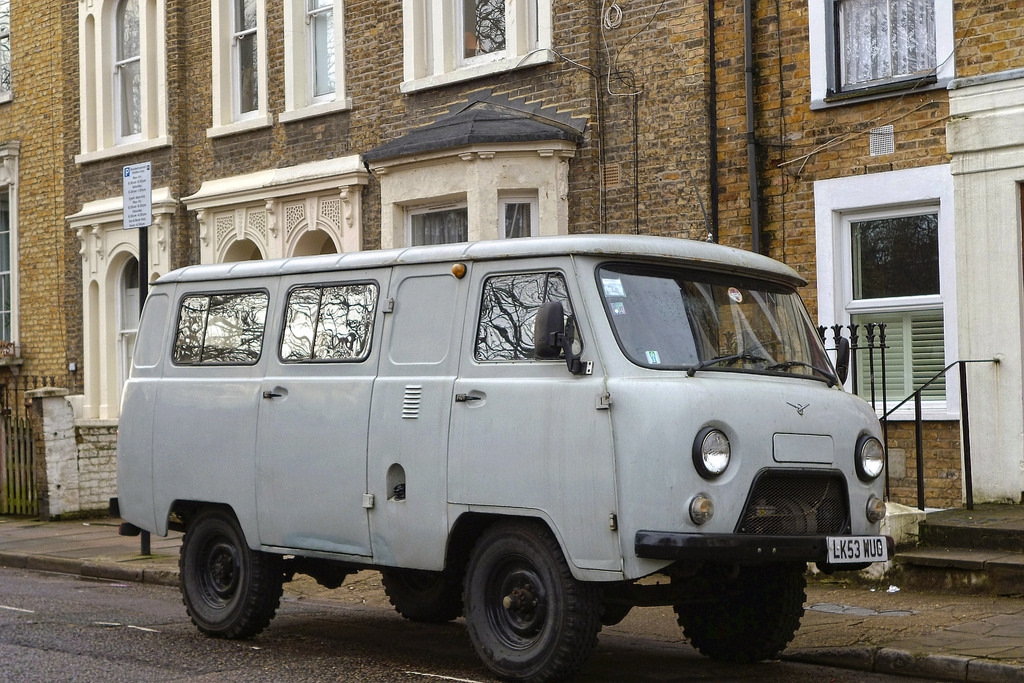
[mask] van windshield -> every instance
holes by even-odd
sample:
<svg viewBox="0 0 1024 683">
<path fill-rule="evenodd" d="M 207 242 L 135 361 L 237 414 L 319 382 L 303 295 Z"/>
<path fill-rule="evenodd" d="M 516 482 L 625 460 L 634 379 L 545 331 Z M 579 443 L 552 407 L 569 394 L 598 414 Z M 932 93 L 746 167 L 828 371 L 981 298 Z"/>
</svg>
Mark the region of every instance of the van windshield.
<svg viewBox="0 0 1024 683">
<path fill-rule="evenodd" d="M 633 363 L 653 369 L 699 371 L 730 371 L 801 375 L 835 383 L 835 376 L 818 334 L 796 292 L 777 284 L 722 274 L 629 264 L 609 264 L 599 268 L 598 277 L 606 311 L 622 350 Z"/>
</svg>

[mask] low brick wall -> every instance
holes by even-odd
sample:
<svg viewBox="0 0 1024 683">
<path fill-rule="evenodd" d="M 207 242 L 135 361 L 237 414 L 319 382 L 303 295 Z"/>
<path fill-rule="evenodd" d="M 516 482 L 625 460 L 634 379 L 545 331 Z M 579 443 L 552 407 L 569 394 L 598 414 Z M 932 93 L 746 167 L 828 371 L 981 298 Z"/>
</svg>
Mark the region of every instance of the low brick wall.
<svg viewBox="0 0 1024 683">
<path fill-rule="evenodd" d="M 78 450 L 79 490 L 79 502 L 82 512 L 108 511 L 110 498 L 116 496 L 117 487 L 116 474 L 116 454 L 117 420 L 89 420 L 75 422 L 75 433 Z"/>
<path fill-rule="evenodd" d="M 106 513 L 109 509 L 110 498 L 116 495 L 116 446 L 117 420 L 75 420 L 76 397 L 69 396 L 67 389 L 48 387 L 25 392 L 31 404 L 31 416 L 35 438 L 35 476 L 40 518 L 47 519 L 85 517 Z"/>
</svg>

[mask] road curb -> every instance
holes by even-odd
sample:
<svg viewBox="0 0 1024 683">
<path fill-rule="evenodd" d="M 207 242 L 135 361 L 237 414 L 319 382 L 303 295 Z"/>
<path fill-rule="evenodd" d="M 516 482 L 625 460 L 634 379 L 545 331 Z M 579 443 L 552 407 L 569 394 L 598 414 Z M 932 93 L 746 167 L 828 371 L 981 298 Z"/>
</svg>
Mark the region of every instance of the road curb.
<svg viewBox="0 0 1024 683">
<path fill-rule="evenodd" d="M 114 562 L 99 562 L 61 557 L 0 552 L 0 566 L 15 569 L 26 569 L 74 575 L 82 577 L 125 582 L 132 582 L 175 587 L 179 586 L 179 575 L 178 570 L 140 567 Z"/>
<path fill-rule="evenodd" d="M 786 651 L 780 658 L 789 661 L 871 672 L 930 679 L 936 681 L 953 681 L 967 683 L 1024 683 L 1024 666 L 1007 664 L 957 655 L 922 655 L 894 648 L 876 647 L 830 647 L 826 648 L 802 648 Z"/>
</svg>

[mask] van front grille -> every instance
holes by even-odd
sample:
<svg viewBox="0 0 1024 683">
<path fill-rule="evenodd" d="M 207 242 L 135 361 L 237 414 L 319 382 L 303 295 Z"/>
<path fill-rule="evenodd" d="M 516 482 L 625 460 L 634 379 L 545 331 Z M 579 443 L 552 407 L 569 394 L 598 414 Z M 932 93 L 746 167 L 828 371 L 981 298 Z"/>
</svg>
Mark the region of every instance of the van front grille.
<svg viewBox="0 0 1024 683">
<path fill-rule="evenodd" d="M 766 470 L 759 474 L 753 484 L 736 533 L 766 535 L 793 535 L 798 536 L 840 534 L 846 532 L 849 526 L 849 506 L 846 492 L 845 479 L 837 472 L 810 473 L 781 470 Z"/>
</svg>

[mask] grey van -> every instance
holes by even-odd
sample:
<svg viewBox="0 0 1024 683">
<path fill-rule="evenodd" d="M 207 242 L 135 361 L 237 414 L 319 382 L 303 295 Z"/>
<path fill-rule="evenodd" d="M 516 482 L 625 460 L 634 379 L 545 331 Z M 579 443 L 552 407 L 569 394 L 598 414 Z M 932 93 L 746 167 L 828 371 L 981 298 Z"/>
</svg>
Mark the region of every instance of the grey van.
<svg viewBox="0 0 1024 683">
<path fill-rule="evenodd" d="M 495 675 L 510 680 L 549 680 L 571 676 L 585 664 L 603 625 L 615 624 L 635 606 L 672 605 L 685 635 L 707 656 L 736 661 L 771 659 L 790 642 L 801 620 L 807 562 L 827 571 L 859 569 L 890 557 L 892 540 L 880 535 L 884 457 L 876 415 L 866 403 L 842 390 L 848 348 L 839 348 L 833 364 L 796 291 L 805 283 L 793 269 L 759 255 L 712 244 L 657 237 L 579 235 L 484 242 L 187 267 L 160 278 L 150 289 L 120 410 L 118 480 L 122 533 L 184 531 L 180 583 L 191 620 L 206 635 L 245 638 L 269 626 L 286 580 L 302 572 L 333 588 L 358 569 L 378 569 L 391 602 L 409 620 L 440 623 L 463 617 L 476 652 Z"/>
</svg>

